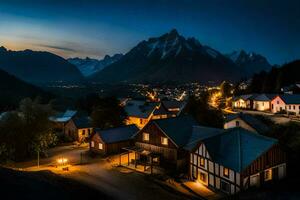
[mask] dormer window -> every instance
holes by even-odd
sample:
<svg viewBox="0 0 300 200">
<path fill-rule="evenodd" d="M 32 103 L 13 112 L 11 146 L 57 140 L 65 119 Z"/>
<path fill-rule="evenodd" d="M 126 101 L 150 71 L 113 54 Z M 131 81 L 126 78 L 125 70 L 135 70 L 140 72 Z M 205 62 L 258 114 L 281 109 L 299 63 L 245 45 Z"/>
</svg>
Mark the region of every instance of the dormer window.
<svg viewBox="0 0 300 200">
<path fill-rule="evenodd" d="M 240 122 L 238 121 L 236 121 L 236 127 L 239 127 L 240 126 Z"/>
</svg>

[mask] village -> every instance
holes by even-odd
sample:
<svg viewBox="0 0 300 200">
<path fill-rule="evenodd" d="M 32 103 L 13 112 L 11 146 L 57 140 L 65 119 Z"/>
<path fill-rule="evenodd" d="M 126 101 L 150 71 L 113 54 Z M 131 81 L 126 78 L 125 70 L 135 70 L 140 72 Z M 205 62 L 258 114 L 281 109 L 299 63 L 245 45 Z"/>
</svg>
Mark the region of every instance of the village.
<svg viewBox="0 0 300 200">
<path fill-rule="evenodd" d="M 285 178 L 288 171 L 286 150 L 276 139 L 265 135 L 270 129 L 269 125 L 252 113 L 275 119 L 277 115 L 289 121 L 293 120 L 298 122 L 300 114 L 300 95 L 294 94 L 251 94 L 232 97 L 232 107 L 224 115 L 224 123 L 223 128 L 219 128 L 200 125 L 194 117 L 184 112 L 188 102 L 188 97 L 180 101 L 174 100 L 161 100 L 150 94 L 147 100 L 140 100 L 128 98 L 119 99 L 120 106 L 124 108 L 127 114 L 125 125 L 111 128 L 98 128 L 93 126 L 90 117 L 75 110 L 68 110 L 54 115 L 49 118 L 56 131 L 72 139 L 70 143 L 50 149 L 48 157 L 35 160 L 17 163 L 9 166 L 19 170 L 30 171 L 50 170 L 60 175 L 82 181 L 108 193 L 118 195 L 113 197 L 117 199 L 130 198 L 138 198 L 144 194 L 153 191 L 145 189 L 145 185 L 155 185 L 160 192 L 156 195 L 163 195 L 166 186 L 168 192 L 176 194 L 173 198 L 219 199 L 238 194 L 251 188 L 258 188 Z M 110 188 L 107 184 L 120 184 L 130 178 L 122 176 L 134 176 L 132 183 L 128 183 L 125 188 L 114 187 Z M 141 180 L 144 175 L 152 177 L 149 183 Z M 144 192 L 137 193 L 131 188 L 138 188 Z"/>
</svg>

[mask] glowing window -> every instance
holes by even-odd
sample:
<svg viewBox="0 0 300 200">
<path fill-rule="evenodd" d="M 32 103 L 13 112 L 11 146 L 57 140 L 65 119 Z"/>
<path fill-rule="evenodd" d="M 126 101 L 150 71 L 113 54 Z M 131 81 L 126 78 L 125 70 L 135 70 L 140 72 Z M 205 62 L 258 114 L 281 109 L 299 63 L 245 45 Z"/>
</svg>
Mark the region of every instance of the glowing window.
<svg viewBox="0 0 300 200">
<path fill-rule="evenodd" d="M 149 141 L 149 133 L 143 133 L 143 141 Z"/>
<path fill-rule="evenodd" d="M 165 137 L 161 137 L 161 144 L 166 145 L 168 145 L 168 138 Z"/>
<path fill-rule="evenodd" d="M 200 166 L 204 167 L 205 166 L 205 162 L 204 158 L 200 158 Z"/>
<path fill-rule="evenodd" d="M 229 169 L 225 167 L 223 169 L 223 174 L 225 177 L 229 177 Z"/>
<path fill-rule="evenodd" d="M 265 170 L 264 176 L 264 180 L 267 181 L 272 180 L 272 169 L 267 169 L 269 170 Z"/>
<path fill-rule="evenodd" d="M 94 141 L 91 141 L 91 147 L 94 147 Z"/>
<path fill-rule="evenodd" d="M 103 149 L 103 145 L 104 144 L 100 143 L 98 144 L 98 148 L 102 150 Z"/>
</svg>

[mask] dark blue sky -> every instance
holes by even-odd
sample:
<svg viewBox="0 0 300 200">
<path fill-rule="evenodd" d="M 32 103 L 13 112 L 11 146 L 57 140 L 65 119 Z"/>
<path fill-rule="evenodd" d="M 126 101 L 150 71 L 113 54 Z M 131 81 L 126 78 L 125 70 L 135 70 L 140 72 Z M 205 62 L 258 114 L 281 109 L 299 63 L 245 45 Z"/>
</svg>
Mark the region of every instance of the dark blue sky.
<svg viewBox="0 0 300 200">
<path fill-rule="evenodd" d="M 210 46 L 224 53 L 242 49 L 259 53 L 267 57 L 272 64 L 281 64 L 300 57 L 300 1 L 296 0 L 212 0 L 208 1 L 196 0 L 163 0 L 159 1 L 125 0 L 98 1 L 70 0 L 35 0 L 0 0 L 0 44 L 10 49 L 17 50 L 29 48 L 36 50 L 45 50 L 53 52 L 65 57 L 71 57 L 76 56 L 101 58 L 106 54 L 125 53 L 142 40 L 168 32 L 171 28 L 175 28 L 185 37 L 195 37 L 202 43 Z"/>
</svg>

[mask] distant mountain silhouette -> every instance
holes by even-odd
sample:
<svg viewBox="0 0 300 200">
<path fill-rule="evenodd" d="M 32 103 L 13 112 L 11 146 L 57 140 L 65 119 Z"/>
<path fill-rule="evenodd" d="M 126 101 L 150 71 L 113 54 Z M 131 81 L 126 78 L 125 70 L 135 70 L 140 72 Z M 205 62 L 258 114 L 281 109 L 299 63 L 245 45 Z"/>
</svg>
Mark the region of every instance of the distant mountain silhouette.
<svg viewBox="0 0 300 200">
<path fill-rule="evenodd" d="M 88 57 L 84 59 L 76 57 L 77 58 L 69 58 L 68 61 L 72 64 L 76 66 L 81 72 L 84 76 L 89 76 L 103 69 L 107 66 L 119 60 L 123 55 L 124 54 L 116 54 L 112 56 L 106 55 L 102 60 L 92 59 Z"/>
<path fill-rule="evenodd" d="M 225 55 L 229 58 L 246 73 L 247 76 L 251 76 L 255 73 L 259 72 L 263 70 L 269 70 L 273 67 L 271 65 L 264 56 L 261 55 L 253 52 L 248 53 L 243 50 L 239 51 L 235 51 L 227 55 Z"/>
<path fill-rule="evenodd" d="M 200 42 L 194 38 L 183 38 L 175 29 L 157 38 L 151 38 L 146 41 L 141 42 L 127 53 L 119 60 L 91 76 L 90 80 L 97 82 L 115 83 L 118 82 L 157 82 L 161 83 L 170 82 L 184 82 L 199 81 L 203 83 L 206 83 L 210 81 L 219 82 L 223 80 L 236 80 L 240 78 L 243 72 L 241 71 L 233 61 L 210 47 L 200 44 Z"/>
<path fill-rule="evenodd" d="M 41 83 L 57 81 L 77 81 L 83 78 L 79 70 L 75 66 L 71 64 L 66 60 L 54 54 L 47 52 L 34 51 L 30 50 L 18 51 L 14 51 L 6 50 L 3 46 L 0 49 L 0 68 L 18 77 L 28 82 L 37 83 Z"/>
<path fill-rule="evenodd" d="M 39 88 L 23 81 L 8 73 L 0 69 L 0 113 L 2 109 L 3 110 L 7 110 L 13 108 L 17 106 L 20 100 L 27 97 L 35 98 L 36 97 L 40 97 L 43 99 L 48 100 L 53 97 L 53 95 L 47 92 L 46 92 Z"/>
</svg>

